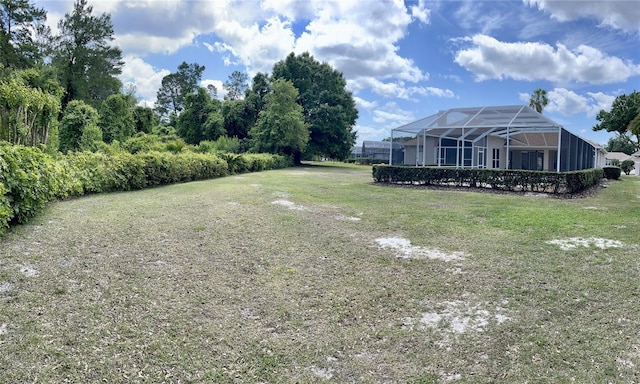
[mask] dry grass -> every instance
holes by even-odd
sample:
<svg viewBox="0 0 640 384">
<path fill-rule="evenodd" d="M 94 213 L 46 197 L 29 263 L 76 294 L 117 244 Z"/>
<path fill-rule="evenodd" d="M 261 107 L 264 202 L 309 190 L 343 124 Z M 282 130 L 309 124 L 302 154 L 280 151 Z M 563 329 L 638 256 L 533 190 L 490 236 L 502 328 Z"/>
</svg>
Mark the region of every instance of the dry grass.
<svg viewBox="0 0 640 384">
<path fill-rule="evenodd" d="M 0 241 L 0 382 L 147 382 L 290 383 L 299 382 L 431 383 L 532 382 L 632 382 L 640 380 L 640 309 L 637 304 L 640 273 L 636 235 L 640 214 L 640 179 L 627 177 L 588 199 L 562 200 L 468 192 L 387 188 L 370 184 L 370 168 L 336 165 L 280 170 L 121 194 L 106 194 L 53 204 L 33 224 L 17 227 Z M 399 248 L 381 246 L 380 239 L 408 239 Z M 564 251 L 553 240 L 584 239 Z M 609 240 L 620 241 L 621 247 L 597 247 Z M 420 257 L 409 257 L 413 248 Z"/>
</svg>

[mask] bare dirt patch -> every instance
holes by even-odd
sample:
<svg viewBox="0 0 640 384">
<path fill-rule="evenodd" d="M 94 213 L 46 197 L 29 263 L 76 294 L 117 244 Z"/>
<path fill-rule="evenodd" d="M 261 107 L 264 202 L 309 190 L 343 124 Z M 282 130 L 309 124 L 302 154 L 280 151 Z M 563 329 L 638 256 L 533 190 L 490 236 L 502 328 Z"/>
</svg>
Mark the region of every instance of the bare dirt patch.
<svg viewBox="0 0 640 384">
<path fill-rule="evenodd" d="M 283 199 L 280 199 L 272 201 L 272 204 L 279 205 L 286 207 L 292 210 L 305 210 L 305 207 L 298 205 L 291 201 Z"/>
<path fill-rule="evenodd" d="M 545 242 L 548 244 L 557 245 L 563 250 L 571 250 L 579 247 L 583 247 L 588 248 L 592 246 L 596 247 L 600 249 L 617 248 L 623 247 L 624 245 L 622 242 L 615 240 L 591 237 L 592 238 L 588 238 L 572 237 L 574 238 L 558 239 L 552 240 Z"/>
<path fill-rule="evenodd" d="M 393 237 L 391 238 L 379 238 L 375 241 L 383 248 L 390 248 L 396 251 L 396 257 L 401 258 L 424 259 L 434 259 L 448 262 L 465 260 L 464 259 L 461 252 L 447 253 L 435 248 L 429 249 L 417 246 L 412 246 L 410 241 L 403 238 Z"/>
<path fill-rule="evenodd" d="M 29 277 L 36 277 L 39 275 L 39 271 L 34 268 L 33 266 L 29 265 L 24 265 L 20 267 L 20 271 L 24 276 Z"/>
</svg>

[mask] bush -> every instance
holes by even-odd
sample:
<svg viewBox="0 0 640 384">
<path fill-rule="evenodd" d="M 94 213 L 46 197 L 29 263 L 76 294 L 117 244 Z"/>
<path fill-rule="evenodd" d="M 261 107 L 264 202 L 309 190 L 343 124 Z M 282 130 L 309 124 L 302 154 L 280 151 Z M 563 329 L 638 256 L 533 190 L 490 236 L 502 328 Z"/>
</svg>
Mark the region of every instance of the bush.
<svg viewBox="0 0 640 384">
<path fill-rule="evenodd" d="M 633 160 L 629 159 L 625 160 L 620 164 L 621 171 L 625 173 L 627 175 L 629 175 L 631 171 L 635 168 L 635 164 Z"/>
<path fill-rule="evenodd" d="M 3 192 L 0 198 L 1 211 L 0 227 L 6 227 L 6 224 L 13 220 L 19 223 L 23 223 L 43 209 L 48 202 L 58 197 L 67 197 L 69 180 L 60 164 L 56 163 L 52 157 L 44 153 L 37 147 L 14 146 L 3 142 L 0 146 L 0 182 Z M 7 201 L 8 203 L 9 211 L 7 216 Z"/>
<path fill-rule="evenodd" d="M 605 166 L 607 167 L 603 167 L 604 177 L 608 179 L 612 179 L 617 180 L 620 178 L 621 172 L 621 168 L 616 166 Z"/>
<path fill-rule="evenodd" d="M 570 194 L 578 192 L 597 184 L 603 175 L 603 170 L 597 169 L 562 173 L 518 170 L 486 169 L 462 169 L 395 166 L 373 165 L 373 181 L 403 184 L 434 185 L 458 187 L 483 188 L 511 191 L 529 191 L 561 194 L 566 193 Z"/>
<path fill-rule="evenodd" d="M 288 167 L 292 165 L 292 160 L 285 156 L 266 154 L 257 154 L 227 155 L 223 158 L 212 154 L 203 154 L 188 152 L 174 154 L 167 152 L 142 152 L 134 155 L 120 150 L 118 144 L 106 146 L 110 153 L 98 152 L 71 152 L 56 159 L 34 147 L 13 146 L 7 143 L 0 143 L 0 235 L 12 222 L 23 223 L 43 209 L 47 202 L 56 199 L 93 193 L 134 190 L 154 186 L 222 177 L 234 172 L 247 172 Z M 230 172 L 229 162 L 233 168 Z"/>
</svg>

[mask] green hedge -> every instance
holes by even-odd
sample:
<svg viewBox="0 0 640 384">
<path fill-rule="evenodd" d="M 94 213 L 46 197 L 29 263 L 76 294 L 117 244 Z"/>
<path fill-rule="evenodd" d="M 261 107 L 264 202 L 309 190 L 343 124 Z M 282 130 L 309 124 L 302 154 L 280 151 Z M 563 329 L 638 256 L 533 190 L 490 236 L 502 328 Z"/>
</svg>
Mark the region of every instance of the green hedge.
<svg viewBox="0 0 640 384">
<path fill-rule="evenodd" d="M 579 192 L 597 184 L 603 176 L 603 169 L 594 169 L 572 172 L 549 172 L 518 170 L 486 169 L 461 169 L 373 165 L 373 179 L 377 182 L 400 184 L 433 185 L 458 187 L 481 188 L 510 191 L 528 191 L 561 194 L 571 194 Z"/>
<path fill-rule="evenodd" d="M 346 163 L 350 163 L 364 165 L 386 164 L 390 163 L 389 162 L 389 159 L 370 158 L 349 158 L 344 161 Z"/>
<path fill-rule="evenodd" d="M 222 177 L 235 173 L 250 172 L 289 167 L 293 165 L 292 159 L 284 156 L 267 154 L 247 154 L 224 156 L 187 152 L 176 154 L 165 152 L 148 152 L 133 154 L 122 152 L 108 154 L 102 153 L 81 152 L 71 153 L 55 158 L 34 147 L 13 146 L 7 143 L 0 143 L 0 234 L 6 230 L 11 223 L 23 223 L 43 209 L 47 202 L 57 199 L 94 193 L 133 190 L 162 185 Z"/>
<path fill-rule="evenodd" d="M 604 168 L 603 166 L 604 176 L 608 179 L 612 179 L 617 180 L 620 178 L 621 174 L 621 168 L 617 166 L 605 166 Z"/>
</svg>

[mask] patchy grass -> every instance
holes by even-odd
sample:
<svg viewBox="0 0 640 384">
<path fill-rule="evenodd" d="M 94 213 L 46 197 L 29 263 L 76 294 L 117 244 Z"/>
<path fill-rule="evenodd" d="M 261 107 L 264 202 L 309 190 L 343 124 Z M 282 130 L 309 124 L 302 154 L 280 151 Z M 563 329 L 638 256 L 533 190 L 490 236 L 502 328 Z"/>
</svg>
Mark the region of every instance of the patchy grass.
<svg viewBox="0 0 640 384">
<path fill-rule="evenodd" d="M 590 198 L 566 200 L 472 192 L 383 187 L 371 184 L 370 167 L 324 164 L 124 193 L 99 195 L 56 203 L 30 224 L 16 227 L 0 241 L 0 382 L 207 382 L 228 383 L 361 382 L 455 383 L 640 382 L 640 327 L 638 242 L 640 179 L 626 176 Z"/>
</svg>

